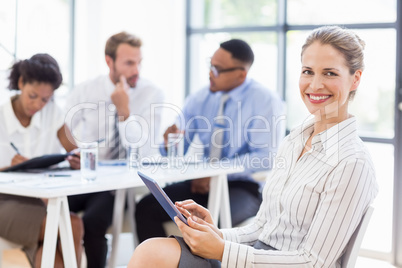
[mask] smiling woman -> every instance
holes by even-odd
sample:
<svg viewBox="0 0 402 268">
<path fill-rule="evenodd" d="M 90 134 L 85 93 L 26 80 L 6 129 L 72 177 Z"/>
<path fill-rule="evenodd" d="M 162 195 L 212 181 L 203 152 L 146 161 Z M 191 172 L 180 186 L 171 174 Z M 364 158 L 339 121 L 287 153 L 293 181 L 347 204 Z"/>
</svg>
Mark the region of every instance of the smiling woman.
<svg viewBox="0 0 402 268">
<path fill-rule="evenodd" d="M 334 125 L 346 120 L 351 117 L 348 111 L 349 100 L 353 97 L 359 85 L 364 67 L 363 58 L 363 51 L 365 43 L 355 34 L 346 29 L 340 30 L 336 27 L 323 27 L 313 32 L 307 39 L 302 48 L 302 68 L 299 82 L 299 86 L 302 99 L 309 112 L 315 117 L 315 121 L 314 132 L 307 141 L 303 153 L 311 149 L 311 143 L 314 136 Z"/>
<path fill-rule="evenodd" d="M 277 157 L 286 159 L 286 165 L 272 168 L 263 190 L 263 200 L 255 218 L 249 225 L 230 229 L 219 229 L 214 225 L 210 212 L 190 199 L 175 203 L 180 212 L 187 217 L 188 226 L 175 218 L 176 223 L 184 238 L 155 238 L 147 240 L 136 248 L 128 267 L 227 267 L 302 267 L 340 267 L 345 249 L 353 233 L 367 209 L 376 197 L 378 190 L 374 169 L 370 156 L 362 141 L 356 134 L 356 118 L 348 113 L 349 93 L 357 89 L 362 72 L 363 60 L 358 53 L 349 58 L 350 48 L 359 47 L 359 52 L 363 54 L 363 48 L 358 37 L 351 31 L 335 26 L 318 28 L 312 32 L 303 47 L 302 56 L 302 70 L 300 76 L 300 89 L 302 100 L 313 115 L 313 120 L 305 122 L 291 131 L 279 146 Z M 355 69 L 350 67 L 353 60 L 361 63 Z M 338 49 L 337 44 L 343 44 L 347 47 L 346 51 Z"/>
<path fill-rule="evenodd" d="M 322 44 L 321 41 L 315 41 L 304 50 L 302 54 L 302 71 L 299 82 L 300 93 L 305 104 L 310 113 L 319 116 L 320 120 L 325 124 L 329 124 L 333 122 L 339 122 L 348 118 L 348 106 L 350 95 L 355 92 L 360 82 L 362 70 L 360 69 L 351 74 L 348 67 L 345 63 L 344 57 L 342 57 L 342 53 L 337 50 L 331 45 Z"/>
</svg>

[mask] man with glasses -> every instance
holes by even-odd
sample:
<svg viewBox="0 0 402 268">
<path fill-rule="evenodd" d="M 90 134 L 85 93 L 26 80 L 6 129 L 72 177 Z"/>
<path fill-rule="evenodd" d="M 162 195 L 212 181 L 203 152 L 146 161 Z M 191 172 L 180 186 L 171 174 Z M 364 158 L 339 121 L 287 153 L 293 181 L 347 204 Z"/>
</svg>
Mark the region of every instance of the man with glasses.
<svg viewBox="0 0 402 268">
<path fill-rule="evenodd" d="M 245 41 L 234 39 L 222 43 L 211 59 L 211 64 L 209 76 L 211 85 L 188 97 L 182 112 L 184 126 L 171 125 L 164 134 L 164 143 L 159 151 L 166 156 L 167 137 L 169 133 L 184 132 L 184 149 L 186 153 L 196 134 L 203 145 L 203 155 L 206 161 L 213 161 L 220 160 L 220 163 L 243 164 L 245 171 L 239 174 L 228 175 L 228 179 L 232 224 L 236 225 L 256 214 L 261 203 L 260 184 L 252 179 L 252 174 L 259 171 L 268 171 L 272 166 L 278 145 L 284 136 L 284 105 L 282 101 L 276 94 L 257 82 L 246 76 L 254 60 L 254 55 L 250 46 Z M 162 223 L 171 219 L 152 195 L 148 195 L 137 204 L 136 213 L 137 233 L 141 242 L 150 237 L 161 237 L 166 236 Z M 173 202 L 192 199 L 199 204 L 207 207 L 210 177 L 173 184 L 163 188 Z"/>
</svg>

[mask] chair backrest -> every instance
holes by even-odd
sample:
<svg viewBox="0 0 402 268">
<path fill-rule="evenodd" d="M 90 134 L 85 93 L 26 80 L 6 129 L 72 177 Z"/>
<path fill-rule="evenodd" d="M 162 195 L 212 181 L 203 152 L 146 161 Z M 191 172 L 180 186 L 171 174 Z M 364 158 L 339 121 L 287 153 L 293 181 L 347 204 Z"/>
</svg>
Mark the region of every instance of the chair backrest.
<svg viewBox="0 0 402 268">
<path fill-rule="evenodd" d="M 369 207 L 366 212 L 363 216 L 360 223 L 359 224 L 354 232 L 347 245 L 346 248 L 345 252 L 342 258 L 342 263 L 341 267 L 344 268 L 353 268 L 355 265 L 358 256 L 362 241 L 364 236 L 371 217 L 374 209 L 371 205 Z"/>
</svg>

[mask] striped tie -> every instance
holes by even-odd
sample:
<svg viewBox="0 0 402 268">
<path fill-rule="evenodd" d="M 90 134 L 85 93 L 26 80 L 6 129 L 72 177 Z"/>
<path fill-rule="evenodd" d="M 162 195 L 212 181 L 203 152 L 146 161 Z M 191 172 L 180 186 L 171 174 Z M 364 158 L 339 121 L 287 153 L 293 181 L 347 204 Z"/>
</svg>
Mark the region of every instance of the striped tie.
<svg viewBox="0 0 402 268">
<path fill-rule="evenodd" d="M 110 149 L 109 156 L 110 159 L 125 159 L 126 153 L 122 143 L 120 142 L 119 127 L 119 118 L 117 113 L 115 113 L 114 120 L 114 129 L 113 127 L 114 132 L 110 136 L 111 138 L 109 142 Z"/>
<path fill-rule="evenodd" d="M 223 144 L 224 129 L 222 129 L 226 126 L 224 125 L 225 121 L 223 117 L 224 110 L 226 102 L 229 98 L 229 94 L 224 94 L 221 96 L 221 100 L 218 112 L 216 118 L 214 126 L 214 129 L 211 138 L 210 151 L 209 158 L 210 156 L 210 161 L 217 161 L 222 158 L 221 157 L 222 150 Z"/>
</svg>

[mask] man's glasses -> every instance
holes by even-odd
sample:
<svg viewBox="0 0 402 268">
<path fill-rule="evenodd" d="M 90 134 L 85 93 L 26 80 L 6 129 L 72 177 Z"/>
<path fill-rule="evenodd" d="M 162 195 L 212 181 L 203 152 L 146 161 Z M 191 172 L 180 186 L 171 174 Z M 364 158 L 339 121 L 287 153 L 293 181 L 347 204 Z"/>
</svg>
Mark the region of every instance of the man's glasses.
<svg viewBox="0 0 402 268">
<path fill-rule="evenodd" d="M 220 73 L 229 72 L 237 70 L 245 70 L 245 68 L 243 67 L 234 67 L 226 69 L 217 69 L 216 66 L 212 65 L 210 65 L 210 71 L 212 72 L 213 76 L 217 78 L 218 77 Z"/>
</svg>

